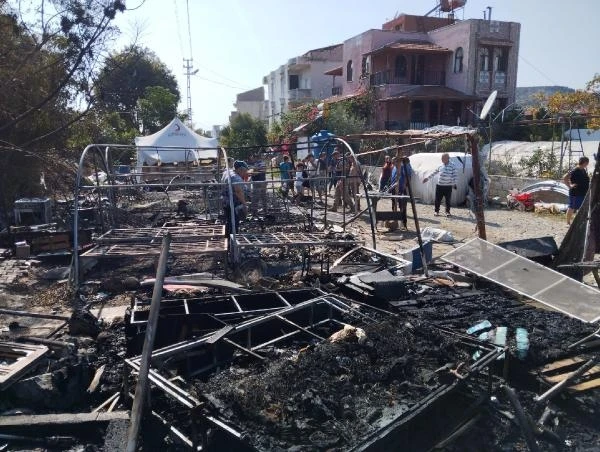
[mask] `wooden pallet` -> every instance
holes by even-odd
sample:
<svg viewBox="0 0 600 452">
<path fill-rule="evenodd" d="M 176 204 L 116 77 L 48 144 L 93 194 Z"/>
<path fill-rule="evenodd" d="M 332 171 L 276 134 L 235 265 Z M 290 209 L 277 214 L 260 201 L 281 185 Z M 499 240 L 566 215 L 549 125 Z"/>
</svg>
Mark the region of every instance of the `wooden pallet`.
<svg viewBox="0 0 600 452">
<path fill-rule="evenodd" d="M 41 345 L 34 345 L 0 341 L 0 362 L 6 362 L 6 364 L 0 364 L 0 391 L 9 386 L 34 367 L 41 358 L 49 351 L 48 347 Z"/>
<path fill-rule="evenodd" d="M 585 363 L 588 359 L 578 356 L 567 358 L 550 363 L 538 370 L 539 374 L 542 380 L 550 385 L 554 385 L 564 380 L 566 377 Z M 581 392 L 597 388 L 600 388 L 600 365 L 596 365 L 586 372 L 578 379 L 573 382 L 568 388 L 571 391 Z"/>
</svg>

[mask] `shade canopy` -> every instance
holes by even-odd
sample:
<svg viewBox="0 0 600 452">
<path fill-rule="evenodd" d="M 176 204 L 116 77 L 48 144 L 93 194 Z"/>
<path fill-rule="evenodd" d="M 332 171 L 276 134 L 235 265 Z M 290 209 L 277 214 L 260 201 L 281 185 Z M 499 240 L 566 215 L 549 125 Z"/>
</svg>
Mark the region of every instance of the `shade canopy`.
<svg viewBox="0 0 600 452">
<path fill-rule="evenodd" d="M 137 147 L 137 167 L 158 165 L 158 161 L 164 164 L 196 161 L 206 159 L 214 159 L 218 158 L 218 144 L 217 139 L 204 137 L 196 133 L 188 127 L 178 118 L 174 118 L 167 126 L 154 134 L 135 138 L 135 143 Z"/>
</svg>

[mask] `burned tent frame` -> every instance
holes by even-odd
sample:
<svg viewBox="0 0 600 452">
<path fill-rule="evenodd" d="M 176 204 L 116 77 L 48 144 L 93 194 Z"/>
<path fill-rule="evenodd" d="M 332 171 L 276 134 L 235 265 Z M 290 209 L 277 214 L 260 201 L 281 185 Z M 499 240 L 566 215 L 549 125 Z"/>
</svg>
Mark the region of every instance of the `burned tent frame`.
<svg viewBox="0 0 600 452">
<path fill-rule="evenodd" d="M 240 352 L 252 359 L 263 361 L 269 358 L 260 354 L 265 347 L 292 339 L 296 345 L 299 338 L 304 338 L 305 343 L 323 342 L 326 336 L 320 329 L 328 325 L 338 330 L 348 321 L 358 326 L 376 322 L 374 318 L 393 314 L 335 296 L 324 294 L 289 307 L 247 318 L 239 323 L 231 324 L 198 338 L 171 345 L 155 351 L 152 356 L 153 367 L 148 377 L 158 390 L 191 413 L 186 419 L 196 423 L 197 437 L 192 437 L 194 432 L 182 433 L 188 428 L 169 424 L 171 431 L 188 447 L 195 449 L 206 446 L 206 429 L 216 429 L 238 447 L 253 448 L 247 443 L 242 429 L 221 418 L 219 414 L 167 377 L 173 367 L 184 370 L 189 377 L 206 375 L 221 368 L 233 357 L 235 352 Z M 462 378 L 438 386 L 408 410 L 400 414 L 390 422 L 365 436 L 353 450 L 381 450 L 382 444 L 401 443 L 406 425 L 429 410 L 432 406 L 450 394 L 471 376 L 479 373 L 505 352 L 505 349 L 452 331 L 439 328 L 443 334 L 456 337 L 460 344 L 468 348 L 470 352 L 479 351 L 482 356 L 472 364 Z M 139 369 L 141 357 L 125 360 L 134 373 Z M 491 373 L 488 371 L 488 390 L 491 389 Z"/>
</svg>

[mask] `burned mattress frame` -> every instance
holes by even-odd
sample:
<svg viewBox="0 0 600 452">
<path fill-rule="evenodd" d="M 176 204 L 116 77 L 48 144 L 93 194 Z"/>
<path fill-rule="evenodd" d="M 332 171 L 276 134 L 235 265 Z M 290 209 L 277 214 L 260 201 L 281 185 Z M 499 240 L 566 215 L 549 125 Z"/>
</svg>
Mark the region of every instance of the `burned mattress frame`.
<svg viewBox="0 0 600 452">
<path fill-rule="evenodd" d="M 161 419 L 181 442 L 193 449 L 200 450 L 205 445 L 207 429 L 215 429 L 232 445 L 249 450 L 254 450 L 246 440 L 242 429 L 222 419 L 187 391 L 175 384 L 175 379 L 170 379 L 168 368 L 177 367 L 186 371 L 189 377 L 205 376 L 218 370 L 233 358 L 235 352 L 240 352 L 253 359 L 263 360 L 268 359 L 260 353 L 263 348 L 291 339 L 298 340 L 304 338 L 307 343 L 327 340 L 317 329 L 329 326 L 332 332 L 343 327 L 351 319 L 352 326 L 359 326 L 378 321 L 374 318 L 393 314 L 362 304 L 316 290 L 317 296 L 292 305 L 266 312 L 259 310 L 254 313 L 248 311 L 229 317 L 222 315 L 221 319 L 226 325 L 219 329 L 208 333 L 198 338 L 177 343 L 154 351 L 149 378 L 157 391 L 176 401 L 184 409 L 192 414 L 185 419 L 193 419 L 194 427 L 173 426 L 157 413 L 152 413 Z M 481 355 L 460 380 L 440 385 L 408 410 L 383 427 L 368 435 L 351 450 L 384 450 L 392 444 L 400 445 L 403 440 L 400 433 L 408 423 L 423 414 L 438 401 L 442 400 L 473 375 L 477 374 L 497 359 L 506 350 L 464 335 L 443 329 L 444 334 L 456 337 L 460 344 L 474 351 L 479 350 Z M 139 369 L 141 356 L 125 360 L 134 374 Z M 192 433 L 183 433 L 187 429 L 195 431 L 197 436 L 192 437 Z M 491 391 L 491 375 L 488 371 L 489 387 Z M 141 324 L 139 316 L 134 322 Z"/>
</svg>

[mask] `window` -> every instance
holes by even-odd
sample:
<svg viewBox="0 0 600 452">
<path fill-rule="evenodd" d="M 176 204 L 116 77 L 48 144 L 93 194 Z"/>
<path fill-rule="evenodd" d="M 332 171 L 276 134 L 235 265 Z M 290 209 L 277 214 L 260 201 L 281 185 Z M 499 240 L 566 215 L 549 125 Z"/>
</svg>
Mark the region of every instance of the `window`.
<svg viewBox="0 0 600 452">
<path fill-rule="evenodd" d="M 290 90 L 294 89 L 298 89 L 300 84 L 299 75 L 291 75 L 290 73 L 289 78 L 289 88 Z"/>
<path fill-rule="evenodd" d="M 371 63 L 370 55 L 368 56 L 363 56 L 362 60 L 361 75 L 364 76 L 370 74 L 370 61 Z"/>
<path fill-rule="evenodd" d="M 352 82 L 353 80 L 353 65 L 352 60 L 349 60 L 347 64 L 346 73 L 346 78 L 348 82 Z"/>
<path fill-rule="evenodd" d="M 402 55 L 399 55 L 395 57 L 394 76 L 397 78 L 401 78 L 406 77 L 407 69 L 407 62 L 406 57 Z"/>
<path fill-rule="evenodd" d="M 498 47 L 494 49 L 494 67 L 495 71 L 500 72 L 506 72 L 508 64 L 508 49 L 505 47 Z"/>
<path fill-rule="evenodd" d="M 463 47 L 458 47 L 455 52 L 454 67 L 454 72 L 457 73 L 462 73 L 463 71 Z"/>
<path fill-rule="evenodd" d="M 489 54 L 489 49 L 487 48 L 481 48 L 479 52 L 480 58 L 480 71 L 484 72 L 488 72 L 490 69 L 489 61 L 490 63 Z"/>
</svg>

